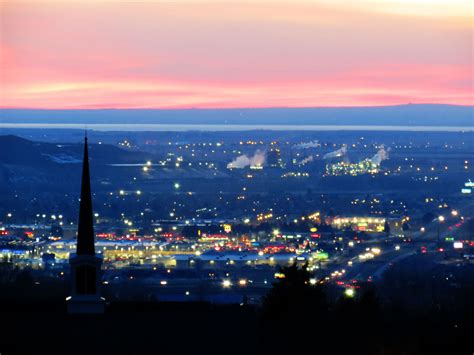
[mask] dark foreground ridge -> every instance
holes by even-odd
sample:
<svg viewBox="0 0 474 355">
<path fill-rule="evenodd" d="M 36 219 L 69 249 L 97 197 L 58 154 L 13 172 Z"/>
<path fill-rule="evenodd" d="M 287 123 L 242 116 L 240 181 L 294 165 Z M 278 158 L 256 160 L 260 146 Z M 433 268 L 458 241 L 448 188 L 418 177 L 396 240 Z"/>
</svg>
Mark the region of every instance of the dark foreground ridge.
<svg viewBox="0 0 474 355">
<path fill-rule="evenodd" d="M 474 316 L 473 287 L 464 288 L 460 293 L 452 294 L 451 302 L 437 302 L 433 288 L 417 289 L 420 296 L 432 292 L 432 301 L 415 307 L 379 298 L 378 293 L 383 294 L 384 287 L 363 287 L 356 297 L 331 297 L 332 290 L 321 285 L 309 286 L 306 270 L 293 266 L 281 270 L 287 277 L 276 283 L 260 307 L 243 304 L 223 306 L 200 302 L 172 303 L 139 300 L 121 301 L 113 300 L 113 290 L 104 296 L 110 300 L 103 315 L 68 315 L 63 297 L 67 291 L 67 281 L 34 284 L 27 273 L 20 273 L 14 283 L 2 281 L 0 292 L 0 312 L 3 325 L 0 347 L 1 354 L 260 354 L 471 354 L 473 347 L 471 338 Z M 406 291 L 409 295 L 413 290 L 407 287 Z"/>
</svg>

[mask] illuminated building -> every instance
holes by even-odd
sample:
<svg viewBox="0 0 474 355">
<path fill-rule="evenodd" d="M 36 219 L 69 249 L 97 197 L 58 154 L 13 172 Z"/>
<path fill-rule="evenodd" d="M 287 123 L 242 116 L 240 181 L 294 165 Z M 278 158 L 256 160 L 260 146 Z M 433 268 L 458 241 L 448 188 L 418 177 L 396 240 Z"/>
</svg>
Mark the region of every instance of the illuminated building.
<svg viewBox="0 0 474 355">
<path fill-rule="evenodd" d="M 470 180 L 464 184 L 465 187 L 461 189 L 461 193 L 464 194 L 470 194 L 472 193 L 472 189 L 474 186 L 474 182 L 473 182 Z"/>
<path fill-rule="evenodd" d="M 349 175 L 355 176 L 363 174 L 377 174 L 380 170 L 380 165 L 373 162 L 369 159 L 366 159 L 358 163 L 339 162 L 334 164 L 330 164 L 326 165 L 326 174 L 330 176 L 334 176 Z"/>
<path fill-rule="evenodd" d="M 281 153 L 279 148 L 277 147 L 271 147 L 267 153 L 267 165 L 271 167 L 283 167 L 284 165 L 281 157 Z"/>
<path fill-rule="evenodd" d="M 357 231 L 374 232 L 383 232 L 386 220 L 385 218 L 363 217 L 336 217 L 331 220 L 330 223 L 333 228 L 340 229 L 350 228 Z"/>
</svg>

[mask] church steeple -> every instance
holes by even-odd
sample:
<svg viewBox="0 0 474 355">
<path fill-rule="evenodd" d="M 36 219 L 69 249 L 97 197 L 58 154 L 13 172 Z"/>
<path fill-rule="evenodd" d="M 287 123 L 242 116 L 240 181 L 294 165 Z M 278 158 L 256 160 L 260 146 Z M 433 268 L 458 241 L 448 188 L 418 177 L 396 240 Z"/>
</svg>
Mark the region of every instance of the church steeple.
<svg viewBox="0 0 474 355">
<path fill-rule="evenodd" d="M 85 139 L 80 208 L 79 217 L 76 254 L 71 254 L 69 262 L 71 267 L 71 296 L 66 299 L 69 313 L 104 313 L 104 300 L 100 295 L 101 273 L 102 257 L 95 255 L 92 202 L 88 154 L 87 135 Z"/>
<path fill-rule="evenodd" d="M 80 207 L 77 240 L 77 255 L 95 255 L 93 219 L 92 201 L 91 194 L 89 164 L 88 152 L 87 135 L 85 138 L 84 151 L 82 177 Z"/>
</svg>

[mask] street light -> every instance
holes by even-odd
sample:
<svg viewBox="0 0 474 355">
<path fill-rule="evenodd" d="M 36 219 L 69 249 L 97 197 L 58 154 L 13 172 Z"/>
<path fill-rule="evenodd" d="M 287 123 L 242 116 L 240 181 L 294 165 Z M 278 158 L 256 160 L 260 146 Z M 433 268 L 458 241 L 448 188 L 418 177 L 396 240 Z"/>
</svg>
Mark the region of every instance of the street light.
<svg viewBox="0 0 474 355">
<path fill-rule="evenodd" d="M 445 217 L 443 215 L 439 215 L 441 216 L 438 216 L 438 220 L 440 223 L 438 224 L 437 231 L 437 246 L 439 246 L 440 240 L 440 228 L 441 222 L 442 224 L 445 220 Z"/>
<path fill-rule="evenodd" d="M 355 295 L 355 290 L 351 288 L 346 288 L 344 292 L 345 296 L 349 298 L 353 298 Z"/>
<path fill-rule="evenodd" d="M 456 217 L 458 215 L 458 211 L 456 210 L 452 210 L 451 213 L 452 216 Z"/>
<path fill-rule="evenodd" d="M 222 286 L 225 288 L 229 288 L 232 284 L 230 280 L 226 279 L 224 281 L 223 279 Z"/>
</svg>

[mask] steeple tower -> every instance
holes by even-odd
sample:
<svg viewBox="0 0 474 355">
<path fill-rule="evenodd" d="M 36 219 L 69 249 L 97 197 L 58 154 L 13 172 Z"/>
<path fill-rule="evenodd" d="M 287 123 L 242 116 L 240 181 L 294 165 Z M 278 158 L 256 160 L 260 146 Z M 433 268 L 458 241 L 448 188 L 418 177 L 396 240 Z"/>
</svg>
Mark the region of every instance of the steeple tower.
<svg viewBox="0 0 474 355">
<path fill-rule="evenodd" d="M 94 235 L 93 224 L 93 218 L 92 203 L 90 181 L 89 163 L 88 152 L 87 135 L 85 138 L 82 176 L 81 191 L 80 206 L 77 241 L 77 255 L 95 255 Z"/>
<path fill-rule="evenodd" d="M 78 228 L 76 254 L 71 254 L 70 258 L 72 287 L 71 290 L 71 296 L 67 298 L 69 313 L 103 313 L 104 309 L 104 300 L 100 295 L 100 278 L 102 259 L 95 254 L 95 242 L 93 226 L 93 216 L 89 166 L 87 136 L 85 136 L 84 155 L 82 174 L 81 195 Z"/>
</svg>

